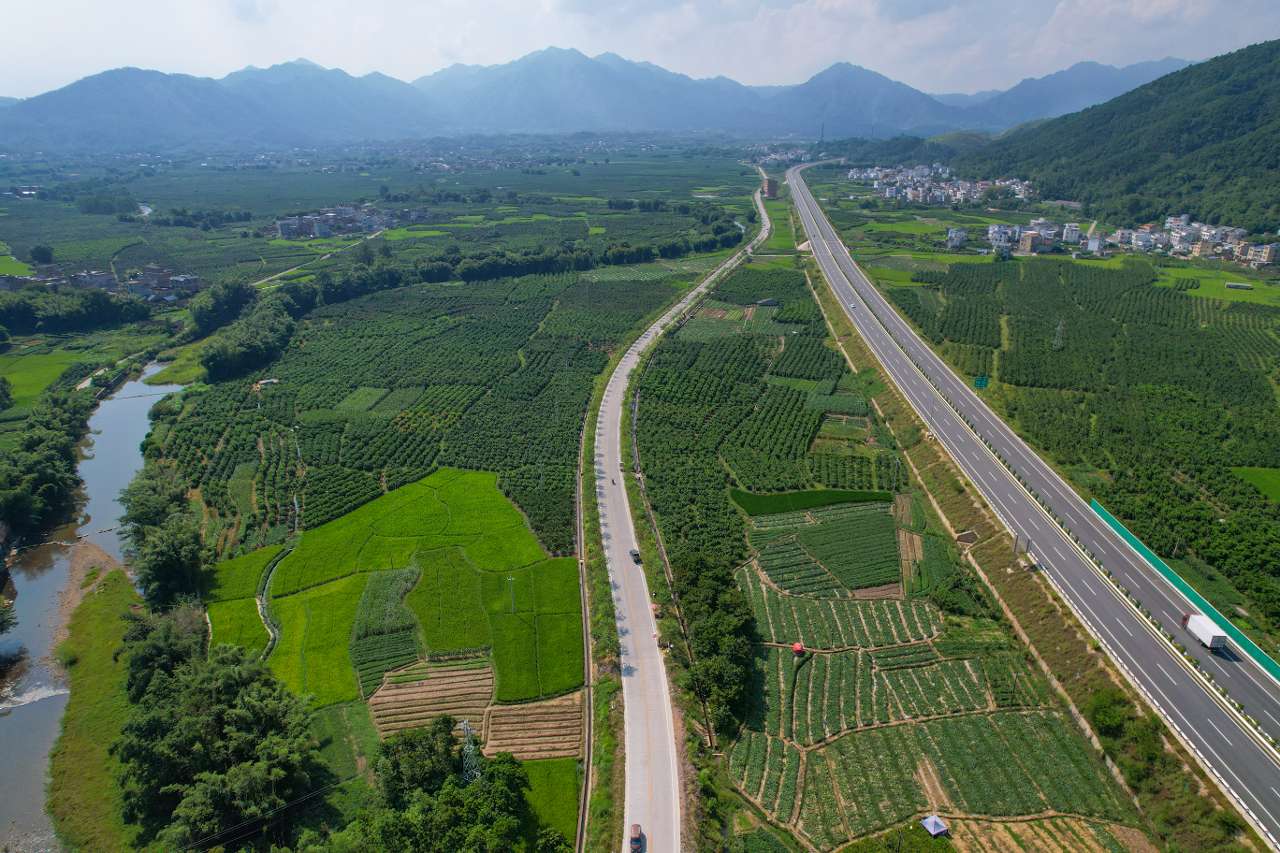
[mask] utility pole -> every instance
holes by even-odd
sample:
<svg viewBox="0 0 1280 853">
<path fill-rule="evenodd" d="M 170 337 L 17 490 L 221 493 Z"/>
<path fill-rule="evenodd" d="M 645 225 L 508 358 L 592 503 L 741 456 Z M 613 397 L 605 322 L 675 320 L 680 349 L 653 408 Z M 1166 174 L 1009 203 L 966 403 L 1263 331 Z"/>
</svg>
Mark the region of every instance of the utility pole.
<svg viewBox="0 0 1280 853">
<path fill-rule="evenodd" d="M 511 604 L 511 614 L 516 613 L 514 591 L 514 576 L 508 576 L 507 579 L 509 583 L 509 587 Z"/>
</svg>

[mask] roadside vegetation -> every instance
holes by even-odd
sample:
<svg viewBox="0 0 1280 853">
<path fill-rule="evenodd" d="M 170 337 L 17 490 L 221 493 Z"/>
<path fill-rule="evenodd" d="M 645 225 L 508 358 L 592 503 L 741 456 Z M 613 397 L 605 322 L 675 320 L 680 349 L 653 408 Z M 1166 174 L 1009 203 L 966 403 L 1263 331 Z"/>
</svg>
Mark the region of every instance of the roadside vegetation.
<svg viewBox="0 0 1280 853">
<path fill-rule="evenodd" d="M 894 391 L 884 387 L 874 398 L 875 408 L 902 443 L 903 453 L 929 504 L 949 533 L 970 531 L 974 542 L 963 555 L 991 590 L 1019 638 L 1033 650 L 1040 671 L 1051 675 L 1053 685 L 1088 721 L 1109 760 L 1117 766 L 1129 790 L 1136 796 L 1141 820 L 1137 827 L 1154 842 L 1179 849 L 1236 850 L 1261 843 L 1162 723 L 1128 687 L 1113 665 L 1040 575 L 1024 570 L 1002 525 L 971 490 L 941 447 L 922 439 L 921 425 L 910 406 Z M 876 362 L 842 313 L 831 291 L 821 288 L 819 298 L 842 347 L 862 374 L 878 373 Z M 1121 849 L 1141 849 L 1147 840 L 1112 825 L 1107 831 L 1119 839 Z"/>
<path fill-rule="evenodd" d="M 1194 586 L 1263 645 L 1274 645 L 1280 618 L 1280 577 L 1270 568 L 1280 564 L 1280 506 L 1267 488 L 1271 473 L 1280 469 L 1280 416 L 1275 375 L 1280 366 L 1280 292 L 1251 273 L 1158 258 L 1116 257 L 1105 261 L 1033 258 L 994 262 L 990 255 L 903 250 L 891 229 L 902 218 L 931 223 L 933 242 L 945 234 L 944 224 L 975 216 L 969 211 L 849 209 L 842 201 L 835 216 L 855 255 L 893 303 L 961 375 L 989 377 L 983 397 L 1087 495 L 1098 499 L 1156 552 L 1171 560 Z M 1253 281 L 1255 290 L 1226 291 L 1226 279 Z M 866 191 L 846 181 L 844 194 Z M 850 216 L 861 216 L 869 225 L 853 226 Z"/>
<path fill-rule="evenodd" d="M 674 594 L 688 629 L 688 653 L 680 643 L 672 647 L 684 687 L 705 705 L 711 732 L 694 724 L 703 738 L 717 737 L 723 765 L 693 746 L 703 782 L 702 812 L 696 818 L 699 847 L 772 845 L 758 832 L 735 837 L 736 813 L 754 814 L 820 850 L 835 849 L 932 812 L 994 819 L 1051 813 L 1088 815 L 1105 835 L 1107 826 L 1140 824 L 1132 808 L 960 554 L 910 478 L 897 439 L 871 403 L 884 388 L 872 373 L 852 373 L 832 341 L 802 271 L 778 261 L 752 263 L 722 282 L 688 321 L 658 344 L 637 383 L 636 433 L 646 484 L 675 580 Z M 728 783 L 745 799 L 736 801 L 719 786 Z"/>
</svg>

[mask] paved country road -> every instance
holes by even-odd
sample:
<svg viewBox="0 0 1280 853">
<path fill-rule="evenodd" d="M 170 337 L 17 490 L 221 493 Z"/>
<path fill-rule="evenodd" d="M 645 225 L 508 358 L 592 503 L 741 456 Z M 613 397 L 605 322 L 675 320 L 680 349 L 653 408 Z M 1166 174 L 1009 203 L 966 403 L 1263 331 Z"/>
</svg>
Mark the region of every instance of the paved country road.
<svg viewBox="0 0 1280 853">
<path fill-rule="evenodd" d="M 1280 771 L 1272 752 L 1258 742 L 1242 722 L 1219 701 L 1078 550 L 1067 530 L 1132 592 L 1269 734 L 1280 738 L 1280 687 L 1251 660 L 1236 654 L 1212 654 L 1198 645 L 1180 626 L 1181 615 L 1194 608 L 1133 550 L 927 346 L 866 278 L 817 204 L 796 166 L 786 176 L 815 256 L 844 310 L 891 379 L 1010 531 L 1027 541 L 1036 563 L 1118 664 L 1274 848 L 1280 835 Z M 1055 522 L 1032 495 L 1036 495 L 1061 522 Z M 996 454 L 1021 476 L 1025 489 Z"/>
<path fill-rule="evenodd" d="M 676 731 L 662 653 L 658 646 L 657 628 L 645 575 L 628 554 L 638 546 L 623 472 L 630 469 L 631 445 L 621 432 L 628 382 L 643 353 L 661 336 L 663 330 L 769 235 L 770 224 L 758 191 L 754 198 L 762 223 L 761 230 L 746 249 L 734 254 L 648 328 L 629 348 L 609 378 L 599 413 L 595 445 L 595 478 L 602 538 L 613 592 L 621 651 L 620 658 L 624 700 L 625 762 L 624 851 L 631 824 L 640 824 L 645 835 L 645 853 L 674 853 L 680 849 L 681 825 L 681 787 L 676 743 L 681 734 Z"/>
</svg>

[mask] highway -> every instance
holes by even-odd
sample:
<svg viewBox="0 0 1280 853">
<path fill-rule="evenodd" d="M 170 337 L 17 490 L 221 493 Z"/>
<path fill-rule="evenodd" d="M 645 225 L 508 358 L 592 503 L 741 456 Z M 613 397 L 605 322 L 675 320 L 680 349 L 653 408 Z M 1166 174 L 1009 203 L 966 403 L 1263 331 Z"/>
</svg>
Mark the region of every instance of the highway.
<svg viewBox="0 0 1280 853">
<path fill-rule="evenodd" d="M 849 318 L 893 382 L 1010 531 L 1032 544 L 1027 549 L 1043 572 L 1128 677 L 1188 746 L 1274 850 L 1280 833 L 1280 766 L 1237 717 L 1229 712 L 1076 547 L 1071 535 L 1147 607 L 1268 733 L 1280 738 L 1280 687 L 1248 657 L 1209 654 L 1180 627 L 1181 615 L 1193 608 L 1098 517 L 1083 500 L 936 355 L 874 287 L 853 260 L 806 185 L 799 166 L 788 171 L 787 180 L 816 259 Z"/>
<path fill-rule="evenodd" d="M 624 472 L 630 470 L 631 444 L 621 432 L 629 380 L 645 351 L 660 337 L 664 330 L 770 234 L 770 225 L 759 191 L 754 196 L 763 227 L 751 243 L 715 269 L 636 339 L 610 375 L 600 408 L 595 439 L 594 473 L 602 539 L 612 587 L 620 645 L 620 659 L 624 701 L 625 791 L 623 847 L 626 851 L 630 825 L 640 824 L 645 835 L 645 853 L 672 853 L 681 849 L 681 791 L 676 739 L 684 736 L 676 731 L 668 683 L 644 571 L 631 560 L 630 551 L 638 548 Z"/>
</svg>

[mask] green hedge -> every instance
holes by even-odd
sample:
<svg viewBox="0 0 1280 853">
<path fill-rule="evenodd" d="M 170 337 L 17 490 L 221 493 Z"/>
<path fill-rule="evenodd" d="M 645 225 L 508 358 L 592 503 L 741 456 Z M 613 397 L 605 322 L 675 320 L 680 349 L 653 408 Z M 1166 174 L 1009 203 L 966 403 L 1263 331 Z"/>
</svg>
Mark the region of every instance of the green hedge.
<svg viewBox="0 0 1280 853">
<path fill-rule="evenodd" d="M 842 503 L 871 502 L 890 502 L 894 496 L 888 491 L 827 489 L 795 491 L 769 494 L 756 494 L 737 489 L 731 489 L 731 499 L 747 513 L 754 516 L 796 511 Z"/>
</svg>

